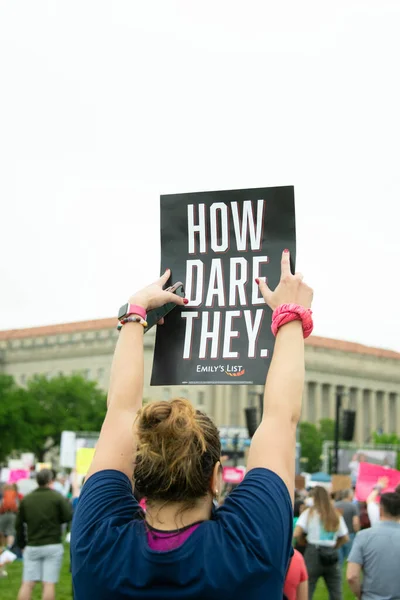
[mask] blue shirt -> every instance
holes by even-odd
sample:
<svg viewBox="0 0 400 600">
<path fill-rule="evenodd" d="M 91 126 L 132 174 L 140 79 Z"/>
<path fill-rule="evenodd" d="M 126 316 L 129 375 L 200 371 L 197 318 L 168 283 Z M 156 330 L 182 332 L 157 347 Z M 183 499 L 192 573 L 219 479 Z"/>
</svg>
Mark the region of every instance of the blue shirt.
<svg viewBox="0 0 400 600">
<path fill-rule="evenodd" d="M 400 545 L 400 523 L 392 521 L 381 521 L 374 526 L 357 533 L 349 556 L 348 561 L 362 566 L 363 573 L 362 600 L 395 600 L 400 598 L 400 572 L 399 567 Z"/>
<path fill-rule="evenodd" d="M 249 471 L 243 481 L 230 495 L 209 521 L 204 521 L 179 548 L 166 552 L 158 552 L 150 549 L 147 542 L 146 527 L 140 508 L 132 493 L 132 485 L 128 477 L 119 471 L 109 470 L 96 473 L 85 483 L 77 505 L 72 527 L 71 546 L 73 582 L 76 600 L 119 600 L 132 599 L 161 600 L 166 599 L 231 600 L 282 600 L 284 580 L 291 552 L 293 515 L 291 500 L 286 486 L 279 476 L 263 467 Z"/>
</svg>

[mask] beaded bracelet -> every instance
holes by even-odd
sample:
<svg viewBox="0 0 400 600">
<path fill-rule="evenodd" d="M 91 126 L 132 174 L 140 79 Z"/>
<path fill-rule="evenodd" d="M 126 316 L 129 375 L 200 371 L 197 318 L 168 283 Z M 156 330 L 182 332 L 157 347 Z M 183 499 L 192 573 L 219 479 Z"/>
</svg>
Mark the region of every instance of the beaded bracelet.
<svg viewBox="0 0 400 600">
<path fill-rule="evenodd" d="M 142 317 L 138 316 L 132 316 L 125 318 L 120 321 L 117 327 L 118 332 L 122 329 L 123 325 L 130 322 L 135 323 L 137 323 L 141 324 L 145 329 L 148 325 L 148 324 Z"/>
</svg>

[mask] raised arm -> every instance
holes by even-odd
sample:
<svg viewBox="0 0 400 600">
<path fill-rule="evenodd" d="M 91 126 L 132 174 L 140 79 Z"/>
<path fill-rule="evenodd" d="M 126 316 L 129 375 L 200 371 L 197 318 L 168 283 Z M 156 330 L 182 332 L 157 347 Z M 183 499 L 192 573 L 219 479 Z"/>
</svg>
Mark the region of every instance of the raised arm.
<svg viewBox="0 0 400 600">
<path fill-rule="evenodd" d="M 253 438 L 249 452 L 248 469 L 259 467 L 269 468 L 280 476 L 286 484 L 293 500 L 294 495 L 296 436 L 296 429 L 301 412 L 305 370 L 303 329 L 301 321 L 296 320 L 282 326 L 278 331 L 273 356 L 265 385 L 262 421 Z M 264 281 L 259 282 L 261 292 L 266 302 L 272 310 L 283 304 L 297 304 L 307 309 L 311 307 L 313 292 L 302 280 L 302 274 L 292 275 L 290 271 L 290 257 L 288 251 L 284 251 L 282 256 L 281 273 L 281 280 L 274 292 L 270 290 Z"/>
<path fill-rule="evenodd" d="M 142 404 L 144 368 L 143 337 L 143 326 L 139 323 L 128 322 L 124 325 L 120 332 L 113 359 L 107 403 L 107 411 L 91 466 L 87 475 L 88 478 L 96 472 L 107 469 L 112 469 L 121 471 L 131 478 L 133 474 L 134 452 L 136 445 L 134 426 L 136 415 Z M 178 304 L 185 304 L 184 299 L 170 292 L 164 291 L 163 287 L 171 276 L 168 269 L 159 280 L 131 297 L 130 304 L 142 307 L 146 312 L 170 302 Z"/>
</svg>

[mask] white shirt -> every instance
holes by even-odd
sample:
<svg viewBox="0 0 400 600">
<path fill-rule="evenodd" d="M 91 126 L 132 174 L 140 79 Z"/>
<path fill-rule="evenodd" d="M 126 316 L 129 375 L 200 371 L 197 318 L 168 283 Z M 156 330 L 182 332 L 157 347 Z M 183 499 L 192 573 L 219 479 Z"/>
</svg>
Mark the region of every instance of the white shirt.
<svg viewBox="0 0 400 600">
<path fill-rule="evenodd" d="M 348 535 L 348 530 L 342 515 L 339 519 L 339 529 L 335 532 L 326 532 L 322 524 L 319 515 L 315 509 L 310 516 L 310 509 L 306 509 L 300 516 L 296 524 L 298 526 L 307 534 L 307 540 L 310 544 L 329 547 L 335 547 L 338 538 Z"/>
<path fill-rule="evenodd" d="M 380 522 L 380 507 L 379 503 L 375 502 L 369 502 L 367 505 L 367 511 L 371 526 L 373 526 Z"/>
</svg>

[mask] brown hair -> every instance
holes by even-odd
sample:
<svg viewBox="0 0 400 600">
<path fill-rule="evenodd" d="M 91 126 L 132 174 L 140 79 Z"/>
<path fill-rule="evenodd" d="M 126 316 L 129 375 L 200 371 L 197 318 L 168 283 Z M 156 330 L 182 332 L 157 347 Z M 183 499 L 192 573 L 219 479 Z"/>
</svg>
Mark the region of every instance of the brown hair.
<svg viewBox="0 0 400 600">
<path fill-rule="evenodd" d="M 150 500 L 192 503 L 197 499 L 206 496 L 210 489 L 210 482 L 215 465 L 220 459 L 221 447 L 218 429 L 207 415 L 195 409 L 188 400 L 179 398 L 168 401 L 157 402 L 148 404 L 139 411 L 136 422 L 138 437 L 138 445 L 134 472 L 135 488 L 140 495 Z"/>
<path fill-rule="evenodd" d="M 312 496 L 313 500 L 313 506 L 310 511 L 310 516 L 314 510 L 319 514 L 324 529 L 328 532 L 335 532 L 339 529 L 340 521 L 339 519 L 340 515 L 338 511 L 334 507 L 326 489 L 321 486 L 317 486 L 313 488 Z"/>
</svg>

